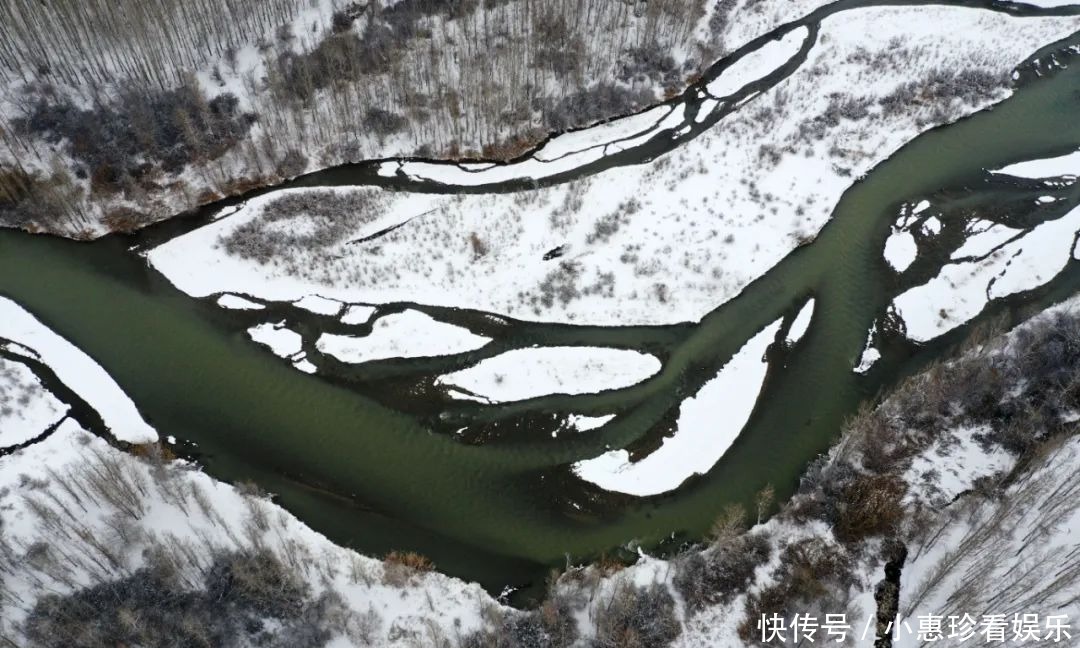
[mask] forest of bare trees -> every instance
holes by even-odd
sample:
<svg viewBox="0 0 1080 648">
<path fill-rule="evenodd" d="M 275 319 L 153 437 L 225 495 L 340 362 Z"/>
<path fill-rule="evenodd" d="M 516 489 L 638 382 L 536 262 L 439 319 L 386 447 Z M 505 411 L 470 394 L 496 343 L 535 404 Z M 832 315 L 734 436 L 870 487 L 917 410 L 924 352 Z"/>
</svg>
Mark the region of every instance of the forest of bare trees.
<svg viewBox="0 0 1080 648">
<path fill-rule="evenodd" d="M 719 37 L 709 37 L 704 0 L 457 0 L 453 1 L 221 0 L 132 2 L 40 3 L 21 0 L 0 7 L 0 76 L 7 88 L 0 103 L 0 219 L 5 225 L 91 236 L 103 229 L 130 229 L 216 198 L 313 169 L 367 158 L 411 154 L 439 157 L 513 158 L 547 134 L 631 112 L 679 91 L 717 55 Z"/>
</svg>

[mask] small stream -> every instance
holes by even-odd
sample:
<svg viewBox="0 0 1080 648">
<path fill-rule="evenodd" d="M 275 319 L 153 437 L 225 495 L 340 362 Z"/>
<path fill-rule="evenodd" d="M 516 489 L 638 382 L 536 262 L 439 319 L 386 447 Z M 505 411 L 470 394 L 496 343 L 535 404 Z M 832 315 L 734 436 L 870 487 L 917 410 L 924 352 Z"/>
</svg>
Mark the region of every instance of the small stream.
<svg viewBox="0 0 1080 648">
<path fill-rule="evenodd" d="M 948 252 L 929 250 L 899 279 L 881 256 L 885 240 L 902 203 L 945 194 L 942 205 L 1028 195 L 1032 187 L 990 181 L 984 169 L 1080 147 L 1080 64 L 1028 81 L 997 107 L 915 139 L 847 191 L 822 232 L 697 324 L 647 327 L 585 327 L 506 321 L 492 326 L 501 349 L 541 343 L 649 348 L 665 359 L 659 376 L 628 389 L 574 397 L 558 396 L 498 406 L 403 401 L 400 390 L 483 355 L 386 363 L 355 368 L 327 365 L 327 376 L 302 374 L 247 339 L 251 315 L 224 310 L 180 293 L 128 249 L 161 241 L 203 222 L 217 205 L 188 219 L 169 222 L 133 237 L 113 236 L 88 244 L 10 231 L 0 231 L 0 291 L 101 363 L 163 437 L 173 436 L 218 479 L 255 481 L 304 521 L 333 540 L 371 555 L 406 549 L 426 554 L 446 573 L 476 581 L 496 593 L 508 584 L 523 587 L 520 603 L 539 591 L 550 568 L 614 552 L 633 540 L 652 550 L 673 550 L 702 536 L 725 503 L 748 503 L 765 484 L 773 484 L 781 500 L 792 492 L 807 462 L 826 449 L 857 406 L 955 347 L 975 325 L 999 316 L 1014 321 L 1080 290 L 1080 263 L 1073 261 L 1045 287 L 992 303 L 977 319 L 926 345 L 916 345 L 885 324 L 889 302 L 916 280 L 933 274 Z M 604 492 L 572 476 L 569 463 L 601 454 L 606 447 L 654 447 L 670 415 L 754 334 L 778 318 L 791 318 L 810 295 L 817 303 L 807 335 L 794 348 L 772 347 L 768 377 L 752 419 L 714 470 L 665 495 L 641 499 Z M 720 112 L 696 124 L 697 97 L 687 93 L 689 131 L 673 139 L 670 134 L 541 183 L 552 184 L 620 165 L 652 160 L 716 123 Z M 377 175 L 377 162 L 329 169 L 292 181 L 288 186 L 375 185 L 410 191 L 451 192 L 445 185 Z M 587 434 L 551 436 L 549 431 L 567 411 L 620 413 L 611 424 Z M 813 44 L 816 22 L 833 11 L 869 4 L 844 0 L 749 44 L 742 54 L 795 27 L 809 25 Z M 853 372 L 874 322 L 879 324 L 882 358 L 866 376 Z M 743 92 L 755 92 L 789 75 L 809 52 L 809 45 L 791 62 Z M 308 335 L 329 325 L 322 317 L 283 310 Z M 483 313 L 443 310 L 438 316 L 476 326 Z M 525 185 L 514 182 L 467 188 L 467 192 L 518 191 Z M 1062 210 L 1080 204 L 1080 186 L 1060 190 Z M 460 440 L 447 433 L 464 425 L 474 428 Z M 1004 10 L 1001 4 L 961 3 Z"/>
</svg>

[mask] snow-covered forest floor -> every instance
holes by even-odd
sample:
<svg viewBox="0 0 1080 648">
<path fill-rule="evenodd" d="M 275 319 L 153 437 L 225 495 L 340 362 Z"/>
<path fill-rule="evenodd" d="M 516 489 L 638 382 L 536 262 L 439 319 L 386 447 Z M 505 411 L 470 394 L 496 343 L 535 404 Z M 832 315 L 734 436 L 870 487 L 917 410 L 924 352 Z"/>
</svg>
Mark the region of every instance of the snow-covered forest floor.
<svg viewBox="0 0 1080 648">
<path fill-rule="evenodd" d="M 1010 73 L 1034 48 L 1075 31 L 1080 21 L 1071 18 L 1021 19 L 977 9 L 914 7 L 850 10 L 828 18 L 808 60 L 786 80 L 752 98 L 708 131 L 658 159 L 545 189 L 493 195 L 429 196 L 371 189 L 336 189 L 346 200 L 328 201 L 323 190 L 288 190 L 289 204 L 278 194 L 262 195 L 222 218 L 149 252 L 150 262 L 182 290 L 197 297 L 226 292 L 285 302 L 316 294 L 346 302 L 377 304 L 400 301 L 478 309 L 530 320 L 615 325 L 693 322 L 731 298 L 799 245 L 811 241 L 827 220 L 844 189 L 915 135 L 989 105 L 1010 93 Z M 779 66 L 797 51 L 806 30 L 797 30 L 769 67 Z M 338 208 L 354 215 L 347 224 L 335 216 Z M 905 94 L 929 86 L 917 103 Z"/>
</svg>

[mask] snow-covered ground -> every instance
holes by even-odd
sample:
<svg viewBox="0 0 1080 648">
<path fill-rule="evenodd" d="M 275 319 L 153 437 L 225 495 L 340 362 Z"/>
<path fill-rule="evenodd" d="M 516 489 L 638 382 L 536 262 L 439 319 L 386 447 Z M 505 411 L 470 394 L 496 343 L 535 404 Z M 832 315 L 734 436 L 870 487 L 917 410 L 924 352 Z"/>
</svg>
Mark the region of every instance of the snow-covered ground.
<svg viewBox="0 0 1080 648">
<path fill-rule="evenodd" d="M 93 539 L 110 539 L 107 550 L 120 563 L 113 566 L 113 579 L 131 574 L 146 561 L 144 550 L 154 546 L 171 548 L 183 578 L 200 578 L 197 566 L 185 563 L 184 555 L 208 559 L 211 551 L 266 549 L 287 565 L 297 565 L 296 573 L 310 585 L 316 597 L 329 589 L 340 593 L 353 619 L 340 625 L 343 632 L 329 645 L 341 647 L 364 645 L 399 647 L 438 644 L 443 639 L 480 628 L 485 610 L 501 608 L 482 588 L 433 572 L 404 573 L 400 580 L 392 573 L 397 567 L 335 545 L 265 498 L 244 494 L 183 462 L 168 463 L 162 470 L 114 449 L 68 420 L 48 439 L 0 459 L 0 507 L 4 522 L 4 545 L 20 556 L 44 542 L 62 550 L 66 559 L 55 571 L 32 560 L 5 561 L 5 578 L 0 593 L 13 595 L 20 604 L 0 605 L 0 632 L 7 636 L 12 624 L 21 620 L 39 596 L 100 582 L 99 565 L 105 562 Z M 87 477 L 84 468 L 97 462 L 100 454 L 141 494 L 136 505 L 140 514 L 128 524 L 125 535 L 115 535 L 120 514 L 101 497 L 72 498 Z M 31 505 L 79 512 L 77 524 L 68 525 L 59 515 L 51 526 L 36 516 Z M 60 479 L 75 487 L 70 491 L 61 486 Z M 66 581 L 45 575 L 62 573 Z"/>
<path fill-rule="evenodd" d="M 157 440 L 157 433 L 143 419 L 134 404 L 102 367 L 70 343 L 49 329 L 13 301 L 0 296 L 0 338 L 15 342 L 31 352 L 35 358 L 50 367 L 66 386 L 77 393 L 99 413 L 105 424 L 116 438 L 126 442 L 141 443 Z"/>
<path fill-rule="evenodd" d="M 1080 172 L 1080 150 L 1072 153 L 1052 158 L 1038 159 L 1020 162 L 992 171 L 993 173 L 1025 178 L 1045 178 L 1066 177 L 1075 179 Z"/>
<path fill-rule="evenodd" d="M 0 449 L 11 447 L 30 440 L 41 434 L 58 421 L 67 412 L 67 407 L 46 390 L 31 370 L 24 364 L 0 358 Z"/>
<path fill-rule="evenodd" d="M 261 299 L 294 300 L 313 294 L 350 303 L 379 304 L 400 301 L 477 309 L 533 320 L 615 325 L 693 322 L 735 295 L 824 225 L 840 195 L 852 182 L 921 131 L 972 112 L 1009 94 L 1006 87 L 973 103 L 940 99 L 940 105 L 905 103 L 899 111 L 883 111 L 880 101 L 906 82 L 919 82 L 935 70 L 979 70 L 1002 77 L 1035 48 L 1075 31 L 1079 18 L 1014 18 L 1000 13 L 959 7 L 889 7 L 845 11 L 828 18 L 808 61 L 791 77 L 753 99 L 704 134 L 650 163 L 608 170 L 593 177 L 549 188 L 504 195 L 421 196 L 376 191 L 381 212 L 378 226 L 369 223 L 324 248 L 289 252 L 289 263 L 266 264 L 230 257 L 215 242 L 259 216 L 263 198 L 253 200 L 235 213 L 149 251 L 149 261 L 183 291 L 198 296 L 232 291 Z M 350 243 L 392 224 L 401 225 L 369 241 Z"/>
<path fill-rule="evenodd" d="M 767 372 L 768 366 L 764 359 L 765 351 L 774 340 L 781 323 L 779 319 L 755 335 L 732 358 L 728 363 L 693 396 L 681 404 L 674 436 L 665 439 L 658 449 L 638 461 L 632 461 L 626 449 L 612 450 L 598 457 L 578 462 L 573 467 L 574 473 L 580 478 L 604 489 L 641 496 L 653 495 L 673 490 L 694 474 L 704 474 L 711 469 L 733 443 L 752 413 Z"/>
<path fill-rule="evenodd" d="M 923 645 L 917 632 L 921 620 L 933 614 L 946 620 L 951 615 L 959 618 L 960 634 L 970 630 L 979 641 L 993 642 L 992 628 L 1003 626 L 1006 638 L 1027 637 L 1013 645 L 1031 642 L 1030 628 L 1049 645 L 1072 645 L 1078 634 L 1075 623 L 1080 614 L 1077 584 L 1080 580 L 1080 561 L 1075 560 L 1080 550 L 1080 439 L 1073 437 L 1038 459 L 1032 470 L 999 497 L 991 499 L 971 498 L 949 508 L 923 543 L 913 546 L 901 575 L 898 627 L 906 625 L 913 630 L 897 633 L 893 646 L 908 648 Z M 1066 636 L 1052 632 L 1053 615 L 1066 627 Z M 942 628 L 947 635 L 950 629 L 945 622 Z M 988 620 L 985 615 L 1002 615 Z"/>
<path fill-rule="evenodd" d="M 977 233 L 954 254 L 954 258 L 970 259 L 947 264 L 927 283 L 911 288 L 895 298 L 893 304 L 905 323 L 908 337 L 917 341 L 930 340 L 972 319 L 992 300 L 1041 286 L 1059 273 L 1072 257 L 1080 258 L 1080 250 L 1073 249 L 1080 226 L 1080 206 L 1063 216 L 1043 223 L 1026 232 L 988 223 L 976 224 Z"/>
<path fill-rule="evenodd" d="M 472 366 L 440 377 L 435 383 L 445 386 L 452 397 L 489 402 L 502 402 L 522 400 L 552 394 L 583 394 L 627 387 L 646 380 L 661 369 L 661 362 L 654 356 L 628 350 L 588 347 L 531 347 L 512 350 L 484 360 Z"/>
<path fill-rule="evenodd" d="M 464 328 L 437 320 L 426 314 L 411 309 L 384 316 L 376 320 L 369 335 L 361 337 L 333 334 L 322 334 L 316 343 L 319 350 L 344 362 L 357 363 L 393 358 L 410 358 L 458 354 L 482 348 L 491 339 L 475 334 Z"/>
<path fill-rule="evenodd" d="M 802 339 L 809 327 L 813 317 L 815 304 L 815 299 L 810 297 L 800 309 L 789 329 L 787 335 L 787 344 L 793 345 Z"/>
</svg>

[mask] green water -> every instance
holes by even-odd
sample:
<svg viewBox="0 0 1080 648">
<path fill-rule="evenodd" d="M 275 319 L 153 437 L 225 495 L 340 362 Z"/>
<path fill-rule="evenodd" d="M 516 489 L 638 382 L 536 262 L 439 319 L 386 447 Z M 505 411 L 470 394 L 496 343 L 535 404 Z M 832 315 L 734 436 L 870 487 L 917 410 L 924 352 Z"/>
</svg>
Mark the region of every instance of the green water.
<svg viewBox="0 0 1080 648">
<path fill-rule="evenodd" d="M 86 244 L 8 231 L 0 232 L 0 292 L 18 302 L 105 367 L 160 433 L 191 441 L 209 473 L 227 480 L 253 479 L 314 528 L 365 553 L 378 554 L 394 549 L 416 550 L 431 556 L 443 571 L 480 582 L 490 589 L 540 582 L 548 568 L 617 548 L 633 539 L 654 547 L 675 534 L 676 539 L 700 537 L 727 502 L 746 502 L 768 482 L 782 496 L 790 493 L 807 462 L 826 448 L 858 404 L 944 350 L 965 333 L 963 328 L 934 345 L 918 348 L 894 340 L 874 371 L 866 378 L 853 373 L 869 329 L 902 287 L 885 265 L 881 252 L 898 204 L 946 188 L 977 190 L 985 179 L 982 169 L 1080 146 L 1080 65 L 1031 83 L 992 110 L 917 138 L 846 193 L 817 241 L 794 252 L 738 296 L 693 326 L 627 330 L 550 328 L 549 338 L 602 342 L 615 336 L 659 339 L 670 354 L 659 377 L 627 390 L 594 396 L 553 398 L 486 410 L 464 406 L 450 416 L 490 420 L 532 413 L 618 409 L 620 417 L 599 431 L 553 439 L 534 433 L 473 446 L 431 429 L 429 417 L 406 413 L 364 395 L 362 374 L 356 386 L 301 374 L 248 340 L 238 316 L 179 293 L 114 238 Z M 748 426 L 712 472 L 667 495 L 639 500 L 601 493 L 569 476 L 568 464 L 648 438 L 653 427 L 759 329 L 794 311 L 812 294 L 817 303 L 810 329 L 794 350 L 773 350 L 767 385 Z M 1050 287 L 988 310 L 988 315 L 1060 299 L 1080 287 L 1080 273 L 1072 262 Z M 536 325 L 509 334 L 545 340 L 545 326 Z"/>
</svg>

